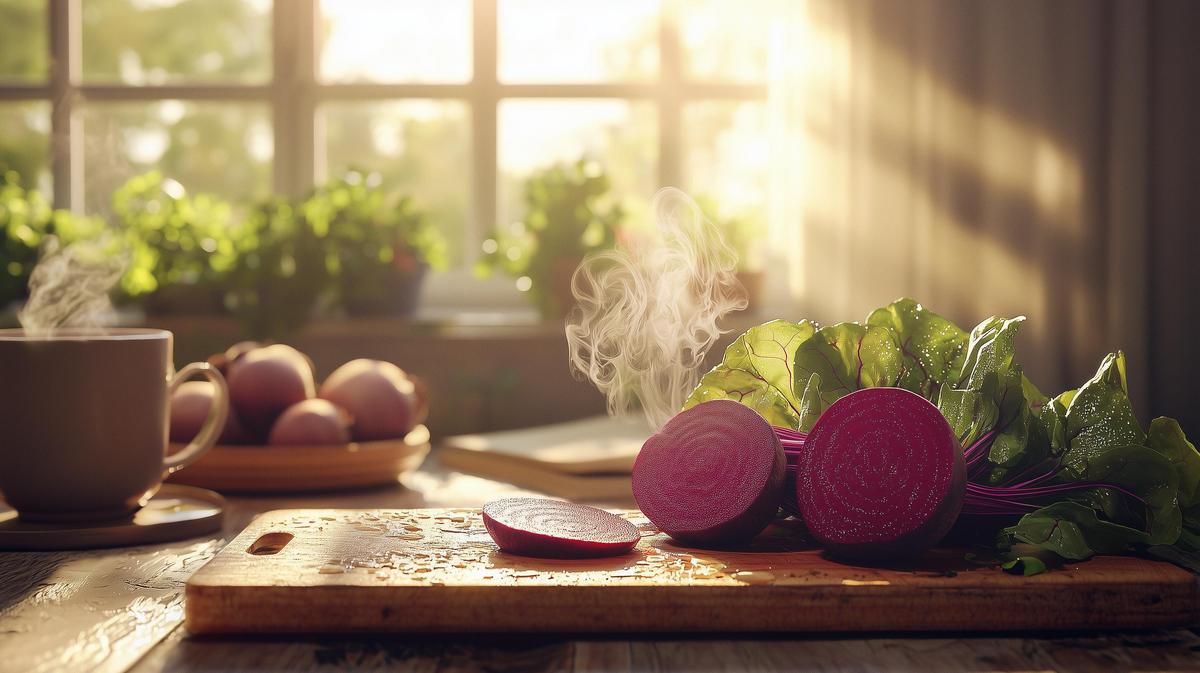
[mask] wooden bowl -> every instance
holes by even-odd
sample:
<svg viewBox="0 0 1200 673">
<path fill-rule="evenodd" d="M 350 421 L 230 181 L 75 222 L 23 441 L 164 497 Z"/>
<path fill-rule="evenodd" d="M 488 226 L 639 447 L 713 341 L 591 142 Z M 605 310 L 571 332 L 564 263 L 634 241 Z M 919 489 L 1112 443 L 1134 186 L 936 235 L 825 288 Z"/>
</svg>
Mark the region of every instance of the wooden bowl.
<svg viewBox="0 0 1200 673">
<path fill-rule="evenodd" d="M 339 490 L 370 487 L 396 483 L 399 478 L 419 467 L 430 450 L 429 431 L 424 425 L 418 426 L 403 439 L 351 443 L 344 445 L 284 446 L 261 446 L 217 445 L 193 464 L 168 477 L 168 481 L 211 489 L 228 493 L 260 494 Z M 179 450 L 183 445 L 172 443 L 170 451 Z"/>
</svg>

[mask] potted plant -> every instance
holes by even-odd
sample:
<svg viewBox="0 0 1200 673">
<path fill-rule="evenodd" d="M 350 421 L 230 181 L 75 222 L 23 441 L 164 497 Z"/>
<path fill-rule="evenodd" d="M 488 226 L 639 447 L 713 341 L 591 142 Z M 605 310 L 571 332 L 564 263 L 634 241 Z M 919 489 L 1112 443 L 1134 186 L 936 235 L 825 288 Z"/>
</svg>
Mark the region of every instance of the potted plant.
<svg viewBox="0 0 1200 673">
<path fill-rule="evenodd" d="M 596 162 L 580 160 L 573 163 L 553 165 L 532 175 L 524 185 L 525 216 L 521 221 L 496 229 L 494 237 L 485 242 L 485 255 L 477 266 L 480 273 L 489 274 L 498 269 L 518 279 L 518 288 L 526 292 L 545 319 L 557 319 L 565 316 L 574 303 L 570 287 L 572 274 L 587 253 L 613 248 L 625 212 L 610 193 L 611 183 Z"/>
<path fill-rule="evenodd" d="M 412 315 L 416 309 L 424 279 L 429 270 L 443 268 L 445 264 L 445 242 L 440 233 L 426 217 L 415 208 L 410 198 L 386 193 L 380 186 L 380 175 L 352 170 L 316 189 L 301 205 L 300 211 L 309 228 L 327 241 L 336 278 L 334 290 L 341 305 L 350 315 Z"/>
<path fill-rule="evenodd" d="M 16 306 L 28 298 L 30 277 L 47 237 L 56 235 L 62 244 L 101 237 L 106 227 L 100 219 L 77 216 L 65 210 L 55 210 L 40 192 L 25 189 L 15 171 L 9 171 L 0 176 L 0 313 L 8 316 L 0 319 L 7 323 L 15 321 Z"/>
<path fill-rule="evenodd" d="M 234 265 L 237 252 L 233 235 L 239 230 L 233 221 L 233 207 L 227 202 L 209 194 L 188 195 L 181 184 L 154 171 L 130 179 L 114 193 L 112 201 L 113 223 L 129 254 L 131 264 L 121 281 L 123 293 L 128 297 L 144 297 L 144 305 L 148 313 L 216 313 L 223 310 L 224 277 Z"/>
<path fill-rule="evenodd" d="M 236 238 L 234 263 L 226 277 L 226 306 L 240 322 L 246 337 L 257 339 L 281 339 L 291 335 L 308 321 L 329 287 L 337 261 L 330 252 L 326 232 L 315 232 L 298 213 L 296 206 L 288 198 L 272 197 L 257 204 L 246 220 L 241 235 Z"/>
</svg>

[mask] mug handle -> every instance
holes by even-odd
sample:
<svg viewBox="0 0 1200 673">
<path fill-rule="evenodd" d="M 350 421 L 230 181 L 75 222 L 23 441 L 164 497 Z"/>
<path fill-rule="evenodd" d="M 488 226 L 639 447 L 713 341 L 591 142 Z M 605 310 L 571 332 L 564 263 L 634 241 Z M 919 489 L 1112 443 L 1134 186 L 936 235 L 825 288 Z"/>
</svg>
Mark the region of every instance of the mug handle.
<svg viewBox="0 0 1200 673">
<path fill-rule="evenodd" d="M 201 374 L 216 386 L 216 395 L 214 399 L 214 408 L 210 408 L 208 415 L 198 434 L 185 448 L 164 458 L 164 471 L 169 475 L 192 463 L 210 449 L 216 442 L 225 425 L 229 409 L 229 397 L 228 388 L 224 378 L 216 368 L 207 363 L 190 363 L 172 376 L 168 389 L 168 398 L 178 386 L 196 374 Z"/>
</svg>

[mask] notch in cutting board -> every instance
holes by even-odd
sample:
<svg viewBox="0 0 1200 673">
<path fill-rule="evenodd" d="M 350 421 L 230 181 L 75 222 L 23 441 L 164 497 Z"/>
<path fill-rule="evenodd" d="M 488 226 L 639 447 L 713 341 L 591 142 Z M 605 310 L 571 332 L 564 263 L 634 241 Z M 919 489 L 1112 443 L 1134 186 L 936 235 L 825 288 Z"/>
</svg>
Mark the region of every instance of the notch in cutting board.
<svg viewBox="0 0 1200 673">
<path fill-rule="evenodd" d="M 258 556 L 273 555 L 278 553 L 290 542 L 294 539 L 294 534 L 287 532 L 270 532 L 262 535 L 255 540 L 246 550 L 247 553 Z"/>
</svg>

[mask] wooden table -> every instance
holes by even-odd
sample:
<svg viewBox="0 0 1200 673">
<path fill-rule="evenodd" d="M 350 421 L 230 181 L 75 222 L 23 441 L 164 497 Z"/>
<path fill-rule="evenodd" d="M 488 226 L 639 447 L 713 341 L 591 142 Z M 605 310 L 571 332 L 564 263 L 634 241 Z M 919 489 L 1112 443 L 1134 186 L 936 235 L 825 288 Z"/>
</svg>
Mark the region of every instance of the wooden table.
<svg viewBox="0 0 1200 673">
<path fill-rule="evenodd" d="M 0 672 L 81 671 L 189 671 L 454 670 L 521 671 L 865 670 L 888 669 L 914 671 L 1104 671 L 1117 670 L 1200 671 L 1200 628 L 1132 633 L 1057 635 L 1017 634 L 976 638 L 948 633 L 934 637 L 756 637 L 722 640 L 708 636 L 661 638 L 574 638 L 570 636 L 484 637 L 199 639 L 189 636 L 183 626 L 183 585 L 187 578 L 260 511 L 298 507 L 401 508 L 416 507 L 478 506 L 495 496 L 521 493 L 514 487 L 446 471 L 431 464 L 408 480 L 408 485 L 362 493 L 306 497 L 231 499 L 225 529 L 220 536 L 160 546 L 86 552 L 0 553 Z"/>
</svg>

